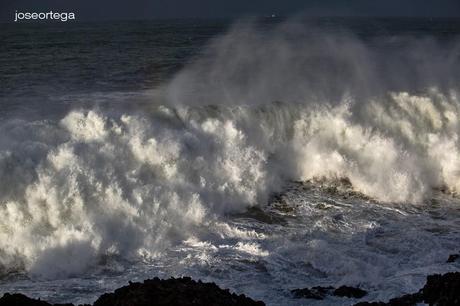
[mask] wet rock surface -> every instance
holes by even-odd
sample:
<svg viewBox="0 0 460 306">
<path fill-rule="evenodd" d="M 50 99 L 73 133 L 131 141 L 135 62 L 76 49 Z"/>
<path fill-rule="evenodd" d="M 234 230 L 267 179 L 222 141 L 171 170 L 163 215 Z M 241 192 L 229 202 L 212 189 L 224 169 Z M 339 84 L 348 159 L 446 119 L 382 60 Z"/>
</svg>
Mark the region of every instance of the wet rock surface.
<svg viewBox="0 0 460 306">
<path fill-rule="evenodd" d="M 184 278 L 161 280 L 157 278 L 147 280 L 142 283 L 133 283 L 115 290 L 115 292 L 104 294 L 96 300 L 93 306 L 120 306 L 175 305 L 179 306 L 198 305 L 206 306 L 215 305 L 229 306 L 233 305 L 252 306 L 260 306 L 265 305 L 263 302 L 255 301 L 244 295 L 239 295 L 232 293 L 228 290 L 221 289 L 215 283 L 204 283 L 200 281 L 195 281 L 190 278 L 184 277 Z M 0 300 L 0 306 L 71 306 L 74 304 L 50 304 L 46 302 L 29 298 L 21 294 L 12 294 L 6 293 Z"/>
<path fill-rule="evenodd" d="M 431 275 L 427 277 L 427 281 L 424 287 L 419 292 L 392 299 L 388 303 L 380 302 L 363 302 L 354 305 L 356 306 L 411 306 L 420 303 L 424 303 L 429 305 L 446 306 L 455 306 L 460 305 L 460 272 L 455 272 L 442 275 Z"/>
</svg>

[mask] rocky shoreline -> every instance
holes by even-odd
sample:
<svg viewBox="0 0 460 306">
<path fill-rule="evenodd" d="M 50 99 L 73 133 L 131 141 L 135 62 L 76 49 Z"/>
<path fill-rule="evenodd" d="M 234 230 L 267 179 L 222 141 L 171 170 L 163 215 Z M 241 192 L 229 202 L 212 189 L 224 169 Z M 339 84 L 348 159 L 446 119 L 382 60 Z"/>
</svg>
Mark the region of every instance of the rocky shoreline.
<svg viewBox="0 0 460 306">
<path fill-rule="evenodd" d="M 149 305 L 164 306 L 168 305 L 187 306 L 191 305 L 198 306 L 208 306 L 212 305 L 233 306 L 237 305 L 246 306 L 261 306 L 266 305 L 260 301 L 255 301 L 244 295 L 238 295 L 227 290 L 222 289 L 213 283 L 204 283 L 200 281 L 195 281 L 187 277 L 162 280 L 157 278 L 146 280 L 142 283 L 129 283 L 129 285 L 117 289 L 112 293 L 106 293 L 101 296 L 94 302 L 93 306 L 145 306 Z M 75 306 L 72 304 L 51 304 L 44 301 L 33 299 L 21 294 L 12 294 L 6 293 L 0 300 L 0 306 Z M 91 306 L 89 305 L 80 305 L 83 306 Z"/>
<path fill-rule="evenodd" d="M 453 306 L 460 305 L 460 272 L 454 272 L 450 273 L 447 273 L 443 275 L 431 275 L 427 277 L 427 281 L 424 287 L 417 292 L 418 293 L 404 295 L 404 296 L 392 299 L 388 303 L 380 302 L 362 302 L 354 305 L 357 306 L 409 306 L 416 305 L 420 303 L 424 303 L 429 305 L 444 306 Z"/>
<path fill-rule="evenodd" d="M 107 293 L 100 296 L 92 306 L 126 306 L 168 305 L 187 306 L 191 305 L 206 306 L 214 305 L 231 306 L 235 305 L 248 306 L 262 306 L 266 304 L 261 301 L 256 301 L 244 295 L 239 295 L 232 293 L 227 289 L 222 289 L 213 283 L 204 283 L 200 281 L 195 281 L 187 277 L 164 280 L 157 278 L 146 280 L 142 283 L 133 283 L 115 290 L 113 293 Z M 460 305 L 460 272 L 452 272 L 441 275 L 428 275 L 426 285 L 416 293 L 406 295 L 392 299 L 388 302 L 360 302 L 353 306 L 412 306 L 422 303 L 440 306 L 453 306 Z M 329 296 L 360 299 L 368 293 L 360 288 L 342 286 L 338 288 L 328 287 L 316 287 L 291 290 L 293 298 L 304 299 L 308 306 L 308 299 L 321 300 Z M 0 306 L 75 306 L 72 304 L 51 304 L 47 302 L 31 298 L 18 293 L 5 293 L 0 300 Z M 83 306 L 90 306 L 92 305 L 79 305 Z"/>
<path fill-rule="evenodd" d="M 416 293 L 403 295 L 392 299 L 388 302 L 359 302 L 353 306 L 414 306 L 422 303 L 430 305 L 443 306 L 460 306 L 460 272 L 452 272 L 441 275 L 428 275 L 425 286 Z M 359 288 L 346 286 L 342 286 L 336 289 L 332 287 L 316 287 L 299 289 L 295 289 L 291 291 L 295 298 L 322 300 L 328 296 L 345 297 L 359 299 L 367 295 L 367 292 Z"/>
</svg>

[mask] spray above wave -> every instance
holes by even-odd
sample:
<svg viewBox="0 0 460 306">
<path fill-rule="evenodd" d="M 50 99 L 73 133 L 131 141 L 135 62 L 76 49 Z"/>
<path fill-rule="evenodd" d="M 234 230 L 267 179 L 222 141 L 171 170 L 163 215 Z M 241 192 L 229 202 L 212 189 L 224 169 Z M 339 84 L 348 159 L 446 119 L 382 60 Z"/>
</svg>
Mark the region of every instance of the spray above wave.
<svg viewBox="0 0 460 306">
<path fill-rule="evenodd" d="M 359 36 L 337 24 L 333 28 L 294 20 L 276 25 L 267 25 L 248 22 L 236 23 L 228 33 L 213 40 L 200 57 L 180 72 L 164 87 L 169 103 L 192 105 L 258 105 L 278 101 L 288 103 L 336 105 L 342 103 L 344 97 L 351 96 L 355 101 L 354 107 L 358 108 L 372 98 L 386 95 L 390 92 L 405 92 L 416 93 L 425 92 L 432 87 L 446 93 L 453 89 L 459 89 L 460 73 L 456 68 L 460 63 L 460 40 L 458 36 L 442 39 L 435 36 L 415 36 L 363 35 Z"/>
<path fill-rule="evenodd" d="M 174 105 L 236 105 L 259 106 L 279 100 L 301 115 L 294 124 L 285 122 L 276 126 L 293 130 L 292 151 L 289 156 L 295 160 L 287 177 L 291 179 L 332 178 L 348 178 L 359 191 L 383 201 L 419 202 L 434 188 L 441 187 L 454 191 L 458 189 L 457 135 L 458 101 L 460 74 L 457 68 L 460 63 L 460 40 L 458 36 L 443 39 L 433 36 L 410 36 L 371 35 L 359 37 L 344 28 L 325 28 L 298 20 L 267 26 L 249 22 L 237 23 L 226 35 L 216 38 L 202 56 L 179 73 L 163 88 L 168 102 Z"/>
<path fill-rule="evenodd" d="M 69 113 L 62 120 L 33 122 L 8 120 L 0 125 L 0 201 L 0 263 L 7 270 L 24 269 L 34 274 L 52 278 L 81 273 L 104 255 L 116 254 L 126 258 L 150 258 L 176 242 L 192 237 L 205 237 L 213 231 L 223 236 L 235 235 L 235 231 L 221 225 L 219 217 L 228 212 L 241 211 L 253 205 L 264 205 L 270 194 L 282 188 L 283 181 L 348 178 L 356 190 L 381 201 L 418 202 L 429 196 L 433 188 L 444 186 L 453 191 L 460 189 L 459 126 L 460 105 L 454 81 L 459 79 L 451 66 L 438 67 L 440 58 L 456 50 L 454 45 L 442 53 L 433 41 L 426 44 L 417 56 L 400 46 L 399 50 L 408 58 L 398 77 L 390 78 L 376 67 L 384 67 L 373 47 L 355 38 L 332 39 L 328 36 L 316 37 L 299 33 L 288 24 L 267 33 L 240 26 L 212 44 L 205 59 L 200 59 L 175 77 L 164 89 L 166 105 L 153 107 L 149 114 L 109 114 L 103 111 L 76 110 Z M 387 71 L 397 69 L 399 61 L 389 55 Z M 430 65 L 437 66 L 430 77 L 426 74 Z M 459 59 L 449 55 L 451 64 Z"/>
</svg>

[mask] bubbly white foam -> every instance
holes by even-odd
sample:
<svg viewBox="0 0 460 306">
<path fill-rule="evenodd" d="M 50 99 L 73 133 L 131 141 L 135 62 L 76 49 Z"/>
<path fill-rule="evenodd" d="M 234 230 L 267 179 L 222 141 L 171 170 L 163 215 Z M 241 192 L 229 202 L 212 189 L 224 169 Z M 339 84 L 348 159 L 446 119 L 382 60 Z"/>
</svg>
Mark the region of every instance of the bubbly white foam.
<svg viewBox="0 0 460 306">
<path fill-rule="evenodd" d="M 447 97 L 433 90 L 425 96 L 416 96 L 405 93 L 392 94 L 381 100 L 375 100 L 360 111 L 368 113 L 366 123 L 352 116 L 353 101 L 347 99 L 342 105 L 318 107 L 315 111 L 301 105 L 280 105 L 262 110 L 256 107 L 241 107 L 219 110 L 219 117 L 211 116 L 209 109 L 182 107 L 177 110 L 178 116 L 160 112 L 161 118 L 125 114 L 112 118 L 95 111 L 73 111 L 58 123 L 10 122 L 2 126 L 2 139 L 13 139 L 12 132 L 23 136 L 9 144 L 14 150 L 3 150 L 1 155 L 2 177 L 9 177 L 4 186 L 1 227 L 2 265 L 8 269 L 23 266 L 32 273 L 52 278 L 80 272 L 97 263 L 98 255 L 117 254 L 129 257 L 150 256 L 165 249 L 170 243 L 184 239 L 215 222 L 213 218 L 227 212 L 241 211 L 250 206 L 264 204 L 272 191 L 279 190 L 282 181 L 348 178 L 355 190 L 383 202 L 420 202 L 430 195 L 433 188 L 445 186 L 452 191 L 459 190 L 458 128 L 456 120 L 459 101 L 453 96 Z M 216 224 L 222 235 L 240 237 L 257 235 Z M 43 134 L 57 135 L 51 140 L 43 139 Z M 238 248 L 252 252 L 250 246 L 243 244 Z M 283 120 L 286 113 L 289 121 L 274 123 L 271 120 Z M 32 126 L 37 130 L 34 134 L 25 133 Z M 274 131 L 281 126 L 286 131 Z"/>
<path fill-rule="evenodd" d="M 276 267 L 282 266 L 274 277 L 284 281 L 286 267 L 281 264 L 279 246 L 270 248 L 265 245 L 284 239 L 282 230 L 274 237 L 257 224 L 232 226 L 224 219 L 227 213 L 241 213 L 254 206 L 264 207 L 271 194 L 281 190 L 288 181 L 330 181 L 347 178 L 355 190 L 379 202 L 420 203 L 430 198 L 434 187 L 458 193 L 460 185 L 459 132 L 459 102 L 453 69 L 458 60 L 454 56 L 447 67 L 435 43 L 414 42 L 401 48 L 409 54 L 404 67 L 396 57 L 387 59 L 388 67 L 375 67 L 381 60 L 378 53 L 359 40 L 346 36 L 338 40 L 333 36 L 289 38 L 293 25 L 281 25 L 270 37 L 240 26 L 212 43 L 205 57 L 188 66 L 160 90 L 165 105 L 152 104 L 151 109 L 140 114 L 90 109 L 73 110 L 59 120 L 27 121 L 5 120 L 0 127 L 0 264 L 5 272 L 21 270 L 41 279 L 56 279 L 83 274 L 111 256 L 136 261 L 156 259 L 184 241 L 186 250 L 201 250 L 196 256 L 204 266 L 219 260 L 215 257 L 232 252 L 252 257 L 251 264 L 266 257 Z M 341 261 L 329 264 L 340 252 L 321 239 L 311 239 L 306 247 L 309 252 L 307 258 L 303 248 L 289 241 L 309 262 L 310 273 L 351 274 L 350 279 L 356 280 L 373 269 L 372 265 L 359 269 L 359 260 L 350 266 Z M 307 227 L 337 230 L 335 218 L 329 217 L 323 220 L 308 220 Z M 342 226 L 361 232 L 371 230 L 368 220 L 352 220 Z M 402 81 L 389 80 L 381 70 L 402 76 Z M 415 45 L 421 51 L 417 54 L 408 53 Z M 309 206 L 296 212 L 307 214 Z M 182 262 L 187 263 L 194 258 L 186 257 Z M 309 231 L 303 227 L 298 235 Z"/>
</svg>

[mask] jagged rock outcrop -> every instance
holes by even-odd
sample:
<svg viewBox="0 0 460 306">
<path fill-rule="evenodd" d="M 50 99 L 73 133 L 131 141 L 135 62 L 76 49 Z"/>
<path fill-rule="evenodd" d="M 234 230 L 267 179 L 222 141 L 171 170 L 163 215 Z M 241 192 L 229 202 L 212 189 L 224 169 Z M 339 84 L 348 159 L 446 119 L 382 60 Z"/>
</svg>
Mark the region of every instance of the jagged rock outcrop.
<svg viewBox="0 0 460 306">
<path fill-rule="evenodd" d="M 255 301 L 244 295 L 239 295 L 232 293 L 227 289 L 222 289 L 213 283 L 204 283 L 200 281 L 195 281 L 187 277 L 182 278 L 163 280 L 157 278 L 146 280 L 142 283 L 132 283 L 116 290 L 112 293 L 104 294 L 96 300 L 93 306 L 149 306 L 153 305 L 158 306 L 166 305 L 189 306 L 208 306 L 212 305 L 233 306 L 239 305 L 244 306 L 261 306 L 266 305 L 260 301 Z M 6 293 L 0 300 L 0 306 L 73 306 L 73 304 L 50 304 L 44 301 L 29 298 L 21 294 L 12 294 Z"/>
</svg>

